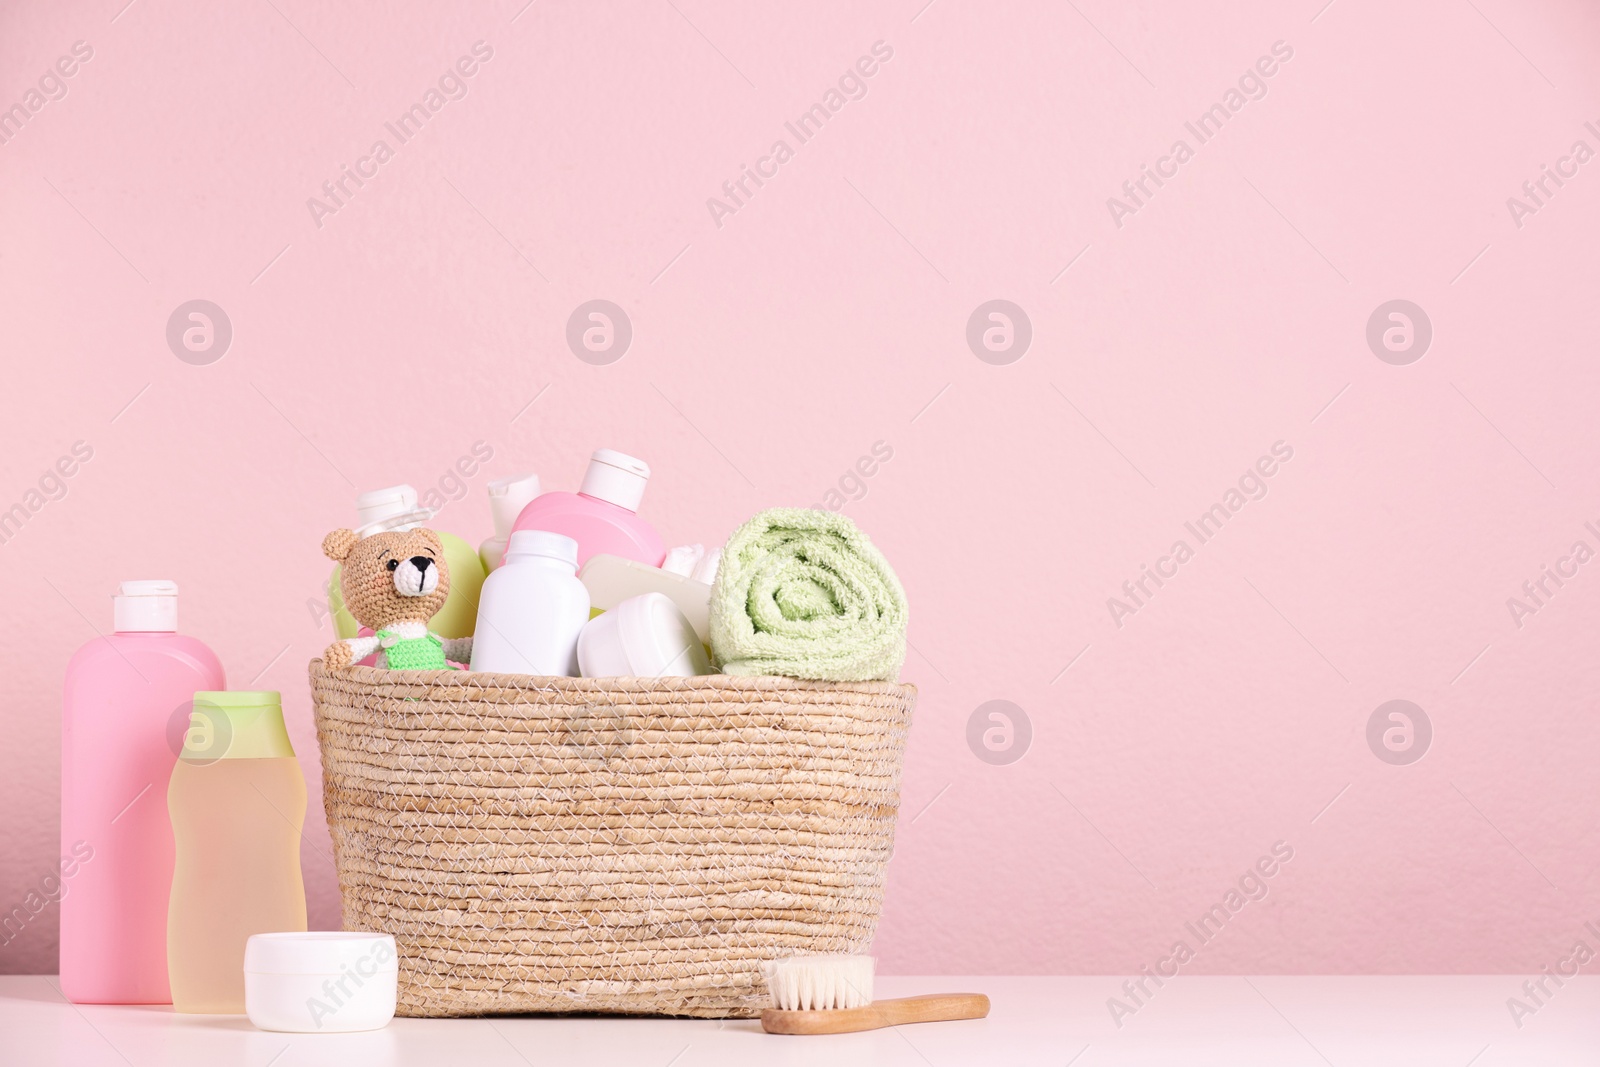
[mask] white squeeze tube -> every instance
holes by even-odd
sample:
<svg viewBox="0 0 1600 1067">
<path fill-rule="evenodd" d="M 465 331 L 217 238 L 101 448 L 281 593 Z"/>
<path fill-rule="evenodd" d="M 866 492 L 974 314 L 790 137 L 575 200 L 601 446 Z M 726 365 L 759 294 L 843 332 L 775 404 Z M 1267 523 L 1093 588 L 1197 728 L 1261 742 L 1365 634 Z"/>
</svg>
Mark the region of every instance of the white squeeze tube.
<svg viewBox="0 0 1600 1067">
<path fill-rule="evenodd" d="M 501 565 L 509 540 L 513 526 L 524 507 L 541 494 L 541 484 L 537 473 L 491 481 L 487 487 L 494 530 L 494 535 L 482 542 L 478 553 L 487 574 Z"/>
</svg>

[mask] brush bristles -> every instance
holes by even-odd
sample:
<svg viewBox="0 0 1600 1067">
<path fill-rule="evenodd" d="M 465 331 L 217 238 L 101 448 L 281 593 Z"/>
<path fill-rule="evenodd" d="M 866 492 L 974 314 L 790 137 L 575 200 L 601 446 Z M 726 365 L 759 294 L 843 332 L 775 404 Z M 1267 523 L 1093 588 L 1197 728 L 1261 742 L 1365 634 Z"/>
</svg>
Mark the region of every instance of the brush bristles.
<svg viewBox="0 0 1600 1067">
<path fill-rule="evenodd" d="M 816 956 L 798 956 L 763 962 L 762 967 L 775 1007 L 784 1010 L 825 1010 L 863 1007 L 871 1004 L 875 959 L 865 955 L 820 955 Z"/>
</svg>

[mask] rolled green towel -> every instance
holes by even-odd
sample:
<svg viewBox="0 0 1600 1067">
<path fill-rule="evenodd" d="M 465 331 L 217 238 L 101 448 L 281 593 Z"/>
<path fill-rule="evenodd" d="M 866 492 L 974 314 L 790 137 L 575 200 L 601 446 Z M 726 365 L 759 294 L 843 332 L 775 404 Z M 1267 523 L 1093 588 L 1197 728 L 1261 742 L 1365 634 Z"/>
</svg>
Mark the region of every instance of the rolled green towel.
<svg viewBox="0 0 1600 1067">
<path fill-rule="evenodd" d="M 758 514 L 734 532 L 724 548 L 710 604 L 710 635 L 714 661 L 728 675 L 779 675 L 829 681 L 896 680 L 905 656 L 908 609 L 904 591 L 885 558 L 851 520 L 838 514 L 812 509 L 772 508 Z"/>
</svg>

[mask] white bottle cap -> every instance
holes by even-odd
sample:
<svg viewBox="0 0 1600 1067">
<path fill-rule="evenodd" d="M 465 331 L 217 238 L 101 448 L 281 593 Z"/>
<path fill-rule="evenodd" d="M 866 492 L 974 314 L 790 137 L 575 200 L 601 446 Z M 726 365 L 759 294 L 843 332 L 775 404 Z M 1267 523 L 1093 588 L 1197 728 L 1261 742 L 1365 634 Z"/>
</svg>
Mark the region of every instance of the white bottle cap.
<svg viewBox="0 0 1600 1067">
<path fill-rule="evenodd" d="M 123 633 L 142 632 L 177 632 L 177 584 L 169 580 L 130 580 L 121 582 L 117 593 L 113 598 L 114 631 Z"/>
<path fill-rule="evenodd" d="M 356 506 L 360 525 L 355 532 L 361 539 L 379 532 L 413 529 L 428 521 L 435 513 L 433 509 L 419 508 L 417 490 L 408 483 L 362 493 L 357 497 Z"/>
<path fill-rule="evenodd" d="M 505 558 L 507 564 L 517 558 L 540 557 L 558 560 L 568 565 L 576 572 L 578 552 L 578 543 L 572 538 L 558 533 L 530 529 L 515 531 L 510 538 Z"/>
<path fill-rule="evenodd" d="M 650 474 L 650 467 L 641 460 L 610 449 L 599 449 L 593 453 L 579 492 L 584 495 L 611 503 L 630 511 L 637 510 Z"/>
<path fill-rule="evenodd" d="M 364 525 L 384 520 L 417 509 L 418 495 L 415 488 L 407 484 L 403 484 L 362 493 L 357 497 L 356 506 L 360 521 Z"/>
<path fill-rule="evenodd" d="M 696 565 L 691 575 L 693 580 L 710 585 L 714 584 L 720 566 L 723 549 L 719 546 L 706 553 Z"/>
<path fill-rule="evenodd" d="M 695 568 L 704 557 L 705 551 L 703 544 L 696 544 L 674 547 L 668 551 L 660 566 L 662 570 L 685 577 L 692 577 Z"/>
<path fill-rule="evenodd" d="M 514 523 L 526 505 L 541 494 L 541 484 L 537 473 L 493 481 L 488 486 L 491 512 L 496 538 L 503 541 L 509 538 Z"/>
</svg>

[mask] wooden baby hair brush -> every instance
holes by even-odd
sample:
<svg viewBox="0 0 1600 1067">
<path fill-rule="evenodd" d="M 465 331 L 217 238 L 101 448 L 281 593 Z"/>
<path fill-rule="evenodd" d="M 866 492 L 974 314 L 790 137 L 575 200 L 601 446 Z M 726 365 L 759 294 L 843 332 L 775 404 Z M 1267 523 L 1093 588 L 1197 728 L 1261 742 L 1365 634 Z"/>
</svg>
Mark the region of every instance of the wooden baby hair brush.
<svg viewBox="0 0 1600 1067">
<path fill-rule="evenodd" d="M 872 1001 L 875 958 L 863 955 L 798 956 L 764 962 L 762 968 L 775 1006 L 764 1010 L 760 1022 L 767 1033 L 805 1035 L 855 1032 L 912 1023 L 985 1018 L 991 1005 L 986 995 L 967 993 L 931 995 Z"/>
</svg>

